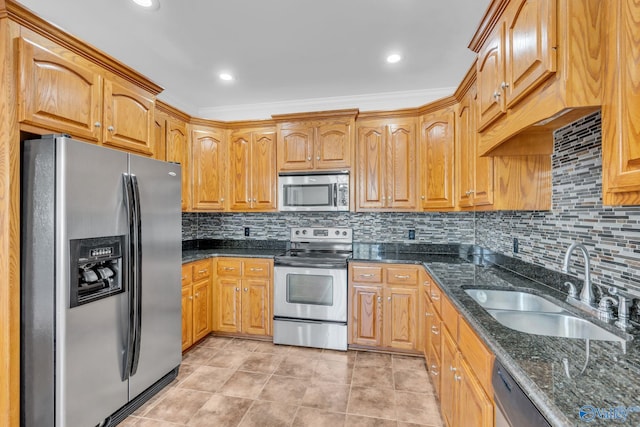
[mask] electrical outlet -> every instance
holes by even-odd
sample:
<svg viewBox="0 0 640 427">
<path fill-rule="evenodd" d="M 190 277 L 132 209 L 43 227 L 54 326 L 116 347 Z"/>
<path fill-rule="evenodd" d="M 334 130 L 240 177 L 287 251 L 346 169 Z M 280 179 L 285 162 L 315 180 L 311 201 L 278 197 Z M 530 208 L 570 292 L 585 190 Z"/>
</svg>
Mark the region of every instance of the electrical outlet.
<svg viewBox="0 0 640 427">
<path fill-rule="evenodd" d="M 408 239 L 411 240 L 415 240 L 415 230 L 409 230 L 408 233 Z"/>
<path fill-rule="evenodd" d="M 248 227 L 244 227 L 244 236 L 250 236 L 250 228 Z"/>
<path fill-rule="evenodd" d="M 517 254 L 519 251 L 519 242 L 518 238 L 513 237 L 513 253 Z"/>
</svg>

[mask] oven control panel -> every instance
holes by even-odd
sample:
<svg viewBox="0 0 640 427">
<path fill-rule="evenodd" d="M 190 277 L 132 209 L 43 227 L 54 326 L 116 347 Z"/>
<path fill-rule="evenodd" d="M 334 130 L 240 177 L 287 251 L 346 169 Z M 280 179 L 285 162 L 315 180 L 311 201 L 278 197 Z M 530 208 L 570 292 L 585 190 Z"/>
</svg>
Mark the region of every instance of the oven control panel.
<svg viewBox="0 0 640 427">
<path fill-rule="evenodd" d="M 351 228 L 337 227 L 295 227 L 290 229 L 290 238 L 292 242 L 313 241 L 320 241 L 342 243 L 353 243 L 353 231 Z"/>
</svg>

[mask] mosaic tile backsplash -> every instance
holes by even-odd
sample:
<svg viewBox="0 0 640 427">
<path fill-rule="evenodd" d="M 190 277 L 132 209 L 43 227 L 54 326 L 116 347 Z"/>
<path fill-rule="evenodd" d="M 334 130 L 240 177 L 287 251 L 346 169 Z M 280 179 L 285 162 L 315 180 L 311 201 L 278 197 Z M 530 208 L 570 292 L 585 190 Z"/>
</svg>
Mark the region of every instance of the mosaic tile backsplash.
<svg viewBox="0 0 640 427">
<path fill-rule="evenodd" d="M 354 240 L 358 242 L 423 243 L 453 243 L 476 244 L 496 252 L 560 272 L 565 251 L 574 240 L 583 242 L 591 253 L 592 277 L 593 283 L 605 287 L 613 285 L 640 289 L 640 207 L 602 207 L 602 187 L 601 120 L 599 113 L 594 113 L 556 131 L 554 138 L 552 211 L 516 211 L 440 213 L 238 213 L 183 213 L 183 240 L 200 239 L 265 239 L 288 240 L 288 228 L 296 226 L 345 226 L 354 228 Z M 583 263 L 579 255 L 573 255 L 570 274 L 579 276 Z M 513 238 L 519 239 L 519 253 L 513 254 Z M 415 230 L 415 240 L 408 240 L 409 229 Z M 244 227 L 250 227 L 250 237 L 244 237 Z"/>
</svg>

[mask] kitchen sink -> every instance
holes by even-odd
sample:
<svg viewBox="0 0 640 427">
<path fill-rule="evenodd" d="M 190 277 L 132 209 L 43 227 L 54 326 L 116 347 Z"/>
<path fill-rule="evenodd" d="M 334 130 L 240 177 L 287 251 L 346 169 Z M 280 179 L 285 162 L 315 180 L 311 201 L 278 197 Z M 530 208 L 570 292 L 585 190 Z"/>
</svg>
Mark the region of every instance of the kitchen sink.
<svg viewBox="0 0 640 427">
<path fill-rule="evenodd" d="M 626 341 L 626 340 L 586 320 L 572 314 L 553 302 L 537 295 L 526 292 L 507 290 L 466 289 L 465 292 L 469 295 L 495 319 L 502 325 L 514 330 L 527 333 L 548 336 L 613 341 Z"/>
<path fill-rule="evenodd" d="M 520 311 L 498 310 L 492 310 L 490 309 L 486 311 L 500 323 L 509 328 L 522 332 L 533 334 L 558 337 L 588 339 L 610 341 L 625 341 L 624 339 L 588 321 L 575 316 L 567 312 L 563 313 L 525 312 Z"/>
<path fill-rule="evenodd" d="M 481 306 L 486 309 L 496 309 L 522 311 L 531 311 L 556 313 L 563 312 L 563 308 L 548 300 L 533 294 L 524 292 L 508 290 L 468 289 L 464 291 L 469 295 Z"/>
</svg>

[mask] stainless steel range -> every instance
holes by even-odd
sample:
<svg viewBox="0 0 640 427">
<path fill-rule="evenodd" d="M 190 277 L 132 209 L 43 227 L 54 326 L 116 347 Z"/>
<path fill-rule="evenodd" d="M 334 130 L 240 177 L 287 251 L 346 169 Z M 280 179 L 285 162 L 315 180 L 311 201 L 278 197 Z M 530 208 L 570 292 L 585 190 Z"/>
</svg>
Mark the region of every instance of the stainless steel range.
<svg viewBox="0 0 640 427">
<path fill-rule="evenodd" d="M 347 350 L 347 260 L 352 254 L 353 233 L 351 228 L 315 227 L 291 228 L 291 249 L 284 254 L 275 258 L 274 277 L 274 318 L 273 335 L 274 343 L 341 350 Z"/>
</svg>

